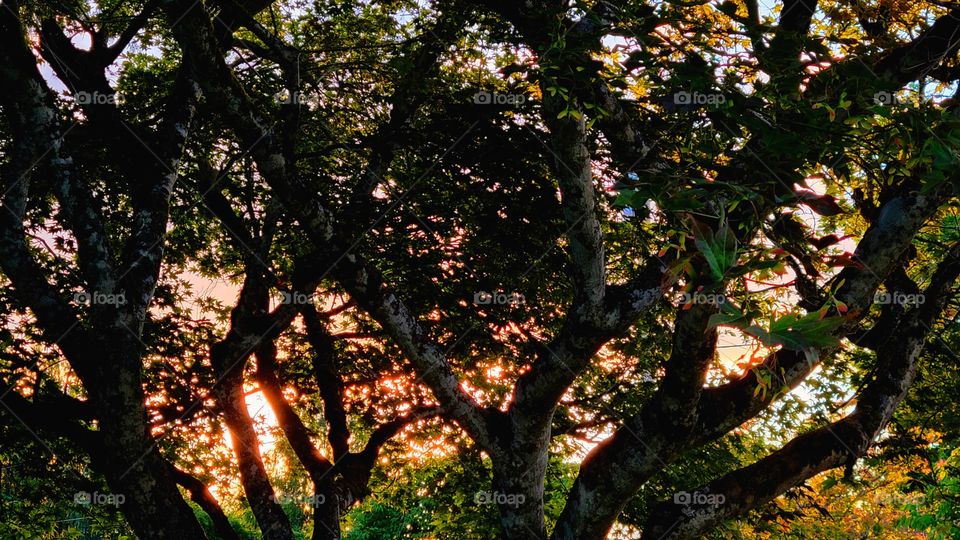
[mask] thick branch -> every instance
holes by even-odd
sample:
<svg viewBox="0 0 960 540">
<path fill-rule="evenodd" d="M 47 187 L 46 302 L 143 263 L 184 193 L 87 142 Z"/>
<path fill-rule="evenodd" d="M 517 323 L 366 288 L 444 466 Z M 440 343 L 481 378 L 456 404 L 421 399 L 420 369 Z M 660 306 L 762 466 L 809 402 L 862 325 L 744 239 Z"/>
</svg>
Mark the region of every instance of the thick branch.
<svg viewBox="0 0 960 540">
<path fill-rule="evenodd" d="M 799 91 L 799 85 L 803 72 L 803 66 L 800 58 L 810 27 L 813 15 L 817 7 L 817 0 L 790 0 L 785 2 L 780 14 L 779 23 L 769 47 L 758 55 L 767 73 L 772 73 L 774 78 L 771 82 L 792 95 L 796 95 Z"/>
<path fill-rule="evenodd" d="M 292 156 L 286 155 L 276 135 L 268 128 L 269 122 L 259 115 L 224 63 L 211 30 L 209 19 L 195 9 L 194 16 L 184 18 L 174 31 L 188 61 L 195 69 L 211 102 L 219 106 L 219 111 L 244 143 L 251 148 L 260 173 L 267 181 L 285 207 L 292 212 L 310 239 L 336 266 L 330 271 L 366 311 L 372 315 L 394 338 L 414 364 L 426 383 L 459 423 L 482 444 L 488 443 L 484 416 L 476 402 L 463 391 L 440 346 L 425 336 L 419 322 L 398 297 L 386 288 L 378 272 L 354 254 L 349 253 L 351 244 L 344 239 L 347 235 L 337 234 L 332 213 L 325 207 L 301 194 L 311 190 L 296 173 Z"/>
<path fill-rule="evenodd" d="M 230 523 L 228 518 L 219 503 L 209 490 L 205 484 L 195 477 L 170 463 L 171 474 L 176 483 L 184 487 L 190 494 L 192 500 L 210 517 L 215 531 L 222 540 L 240 540 L 240 537 Z"/>
<path fill-rule="evenodd" d="M 938 194 L 925 195 L 917 193 L 895 198 L 885 204 L 878 218 L 865 233 L 855 252 L 855 260 L 862 263 L 862 267 L 848 266 L 832 281 L 843 284 L 835 296 L 849 307 L 848 321 L 841 329 L 842 333 L 852 331 L 859 320 L 866 316 L 873 301 L 876 290 L 886 277 L 902 265 L 903 255 L 911 244 L 915 235 L 944 199 Z M 700 406 L 700 438 L 708 440 L 727 432 L 763 410 L 776 397 L 771 393 L 758 393 L 757 388 L 761 384 L 755 370 L 762 370 L 775 375 L 779 384 L 791 390 L 815 368 L 801 352 L 781 349 L 767 357 L 762 364 L 737 380 L 705 391 Z M 827 355 L 830 351 L 821 351 L 821 356 Z"/>
<path fill-rule="evenodd" d="M 313 480 L 315 484 L 320 482 L 322 478 L 331 468 L 331 463 L 323 456 L 312 442 L 309 431 L 293 408 L 286 400 L 283 394 L 283 386 L 276 372 L 277 367 L 276 348 L 272 342 L 264 342 L 256 350 L 257 368 L 257 378 L 260 388 L 277 418 L 278 423 L 299 460 Z"/>
<path fill-rule="evenodd" d="M 82 378 L 89 379 L 90 375 L 88 351 L 96 349 L 74 310 L 60 295 L 59 291 L 46 280 L 45 274 L 30 252 L 23 223 L 34 162 L 52 153 L 54 162 L 60 160 L 55 152 L 50 152 L 47 129 L 55 128 L 56 111 L 46 104 L 49 96 L 46 86 L 36 75 L 36 63 L 24 40 L 24 30 L 11 10 L 3 9 L 0 13 L 0 81 L 8 91 L 3 92 L 3 110 L 13 131 L 12 149 L 9 161 L 2 168 L 2 184 L 4 189 L 3 208 L 0 212 L 0 267 L 13 284 L 16 297 L 36 315 L 44 334 L 50 343 L 57 343 Z"/>
<path fill-rule="evenodd" d="M 698 445 L 722 435 L 756 415 L 782 394 L 776 391 L 757 392 L 762 382 L 756 371 L 761 370 L 774 374 L 778 384 L 789 389 L 800 383 L 816 367 L 803 352 L 781 349 L 769 356 L 761 366 L 746 373 L 741 379 L 718 387 L 704 389 L 696 402 L 688 402 L 697 409 L 689 412 L 697 423 L 687 436 L 682 436 L 661 421 L 663 413 L 653 400 L 652 407 L 626 422 L 625 427 L 595 449 L 585 461 L 569 497 L 567 506 L 554 534 L 555 538 L 588 538 L 605 533 L 625 501 L 653 474 L 691 445 Z M 867 314 L 877 288 L 885 278 L 903 263 L 902 253 L 910 246 L 916 233 L 943 200 L 942 195 L 910 194 L 888 201 L 879 218 L 865 234 L 858 245 L 856 256 L 863 266 L 845 268 L 834 280 L 843 283 L 835 296 L 850 307 L 849 322 L 841 328 L 839 337 L 853 329 L 857 321 Z M 833 353 L 831 349 L 820 351 L 821 356 Z M 671 415 L 685 416 L 675 410 Z"/>
<path fill-rule="evenodd" d="M 0 81 L 7 89 L 10 103 L 20 115 L 14 114 L 15 122 L 22 121 L 19 126 L 15 125 L 19 136 L 26 136 L 37 158 L 42 158 L 53 178 L 53 189 L 66 223 L 77 239 L 80 267 L 91 292 L 114 293 L 115 279 L 111 266 L 113 259 L 103 227 L 103 220 L 96 202 L 75 171 L 72 158 L 65 154 L 59 113 L 53 103 L 52 94 L 46 84 L 24 39 L 23 29 L 4 21 L 0 49 L 5 49 L 3 61 L 11 64 L 9 68 L 0 70 Z M 94 306 L 94 313 L 107 310 Z"/>
<path fill-rule="evenodd" d="M 333 341 L 323 320 L 313 306 L 305 306 L 301 310 L 306 329 L 308 340 L 313 350 L 313 370 L 324 407 L 324 416 L 329 426 L 327 437 L 333 450 L 334 461 L 338 461 L 349 452 L 349 442 L 350 434 L 343 402 L 343 383 L 336 362 L 336 352 Z"/>
<path fill-rule="evenodd" d="M 533 417 L 552 410 L 571 383 L 586 366 L 600 347 L 632 325 L 640 315 L 662 299 L 672 282 L 662 260 L 650 258 L 635 280 L 625 284 L 607 286 L 603 325 L 598 327 L 577 311 L 572 312 L 556 337 L 543 347 L 530 371 L 519 378 L 511 408 Z"/>
<path fill-rule="evenodd" d="M 174 186 L 177 180 L 181 156 L 200 97 L 200 88 L 184 69 L 177 76 L 173 90 L 167 100 L 165 114 L 151 144 L 157 154 L 152 158 L 161 162 L 156 174 L 146 176 L 142 182 L 136 183 L 133 192 L 134 215 L 131 234 L 124 248 L 124 274 L 123 285 L 130 298 L 129 309 L 140 325 L 151 300 L 159 277 L 170 210 L 170 202 Z"/>
<path fill-rule="evenodd" d="M 665 367 L 665 375 L 655 394 L 639 414 L 627 420 L 614 435 L 593 449 L 581 464 L 581 468 L 553 534 L 558 539 L 600 538 L 606 532 L 634 492 L 664 460 L 680 451 L 696 420 L 696 406 L 704 385 L 708 368 L 715 355 L 717 336 L 716 330 L 707 330 L 710 316 L 717 308 L 708 304 L 697 304 L 678 311 L 673 336 L 673 348 Z M 646 433 L 657 434 L 646 438 Z"/>
<path fill-rule="evenodd" d="M 796 438 L 778 451 L 745 468 L 735 471 L 696 490 L 691 496 L 692 505 L 680 500 L 659 503 L 654 509 L 644 529 L 644 538 L 698 538 L 723 519 L 741 514 L 765 503 L 816 474 L 851 462 L 864 455 L 886 423 L 912 383 L 916 369 L 916 363 L 932 325 L 950 296 L 947 291 L 960 273 L 960 248 L 955 247 L 938 268 L 924 294 L 930 301 L 908 313 L 894 333 L 889 345 L 879 352 L 874 378 L 863 391 L 852 414 L 837 422 Z"/>
<path fill-rule="evenodd" d="M 86 96 L 115 97 L 104 72 L 104 65 L 97 50 L 90 52 L 76 48 L 53 19 L 45 19 L 41 31 L 43 56 L 72 90 L 86 113 L 89 123 L 104 140 L 116 150 L 124 172 L 130 181 L 134 209 L 130 236 L 124 249 L 123 264 L 123 285 L 128 301 L 123 308 L 133 316 L 135 322 L 127 325 L 136 329 L 141 324 L 158 278 L 169 211 L 169 201 L 177 175 L 182 147 L 185 142 L 199 96 L 199 88 L 181 71 L 168 98 L 164 118 L 156 132 L 135 127 L 124 120 L 114 100 L 79 99 Z M 81 217 L 92 215 L 76 225 L 74 229 L 86 222 L 100 223 L 98 214 L 84 192 L 70 198 L 77 201 Z M 160 167 L 143 168 L 143 164 L 160 161 Z M 103 231 L 92 230 L 92 238 L 103 238 Z"/>
<path fill-rule="evenodd" d="M 363 449 L 360 453 L 371 468 L 375 463 L 377 457 L 384 444 L 409 425 L 414 422 L 434 417 L 442 413 L 442 408 L 433 406 L 427 406 L 415 409 L 409 413 L 382 424 L 376 428 L 369 438 Z"/>
<path fill-rule="evenodd" d="M 211 348 L 211 360 L 219 381 L 214 388 L 214 394 L 225 421 L 230 430 L 230 436 L 240 472 L 241 482 L 254 515 L 265 539 L 292 540 L 293 535 L 290 523 L 277 501 L 259 451 L 259 441 L 246 405 L 244 389 L 244 370 L 247 359 L 253 350 L 259 346 L 271 329 L 263 327 L 269 319 L 266 314 L 267 290 L 255 273 L 248 273 L 240 298 L 231 315 L 231 327 L 226 338 Z"/>
<path fill-rule="evenodd" d="M 31 429 L 42 431 L 53 435 L 65 437 L 87 452 L 96 466 L 98 457 L 102 454 L 103 441 L 101 435 L 96 431 L 91 430 L 81 424 L 73 413 L 64 414 L 63 401 L 71 399 L 64 395 L 65 400 L 54 399 L 49 401 L 32 402 L 22 396 L 15 390 L 4 385 L 0 390 L 3 396 L 0 400 L 0 415 L 13 415 L 15 422 L 23 422 Z"/>
<path fill-rule="evenodd" d="M 937 69 L 948 59 L 955 56 L 960 46 L 960 8 L 955 8 L 936 20 L 934 24 L 912 41 L 891 50 L 879 60 L 860 56 L 844 59 L 829 69 L 822 71 L 812 78 L 805 93 L 818 99 L 834 100 L 843 92 L 853 95 L 854 91 L 861 95 L 868 95 L 880 90 L 892 91 Z M 848 84 L 835 84 L 839 80 L 856 80 L 867 81 L 872 84 L 858 84 L 855 88 Z"/>
</svg>

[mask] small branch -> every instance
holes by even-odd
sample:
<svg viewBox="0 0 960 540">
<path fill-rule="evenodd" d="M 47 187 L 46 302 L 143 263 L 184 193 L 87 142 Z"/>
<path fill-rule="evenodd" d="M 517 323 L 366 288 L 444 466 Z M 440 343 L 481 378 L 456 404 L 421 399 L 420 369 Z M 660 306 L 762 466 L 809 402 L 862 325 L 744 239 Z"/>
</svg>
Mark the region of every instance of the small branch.
<svg viewBox="0 0 960 540">
<path fill-rule="evenodd" d="M 144 27 L 160 6 L 162 0 L 150 0 L 145 5 L 140 13 L 133 18 L 115 42 L 106 49 L 93 50 L 101 67 L 106 67 L 113 63 L 123 52 L 129 44 Z"/>
<path fill-rule="evenodd" d="M 170 463 L 169 468 L 175 482 L 185 488 L 190 494 L 192 500 L 210 517 L 215 531 L 222 540 L 240 540 L 240 537 L 230 523 L 228 518 L 219 503 L 209 490 L 205 484 L 195 477 Z"/>
</svg>

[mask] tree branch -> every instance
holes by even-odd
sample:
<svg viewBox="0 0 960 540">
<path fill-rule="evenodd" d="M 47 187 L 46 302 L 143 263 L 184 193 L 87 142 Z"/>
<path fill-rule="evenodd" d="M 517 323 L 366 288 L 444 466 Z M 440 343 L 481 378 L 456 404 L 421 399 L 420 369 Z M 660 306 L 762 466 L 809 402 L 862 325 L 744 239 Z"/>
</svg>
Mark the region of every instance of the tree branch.
<svg viewBox="0 0 960 540">
<path fill-rule="evenodd" d="M 192 500 L 210 517 L 215 531 L 222 540 L 240 540 L 240 537 L 230 523 L 228 518 L 219 503 L 209 490 L 205 484 L 195 477 L 170 463 L 169 467 L 175 482 L 185 488 L 190 494 Z"/>
<path fill-rule="evenodd" d="M 268 298 L 267 290 L 256 272 L 248 272 L 240 297 L 231 314 L 231 326 L 225 339 L 211 346 L 211 361 L 218 377 L 217 383 L 213 390 L 219 407 L 230 432 L 234 453 L 237 459 L 244 491 L 264 538 L 291 540 L 293 535 L 290 523 L 277 501 L 259 451 L 259 441 L 247 408 L 243 387 L 245 362 L 253 350 L 262 344 L 271 327 L 265 327 L 269 318 L 266 311 Z"/>
<path fill-rule="evenodd" d="M 149 0 L 144 6 L 140 13 L 135 16 L 130 22 L 114 43 L 107 48 L 94 51 L 100 64 L 104 67 L 108 66 L 114 62 L 123 52 L 129 44 L 146 25 L 149 20 L 160 6 L 162 0 Z"/>
<path fill-rule="evenodd" d="M 644 529 L 644 538 L 698 538 L 723 519 L 738 515 L 766 503 L 790 488 L 821 472 L 846 464 L 864 455 L 886 423 L 912 383 L 916 369 L 916 363 L 932 325 L 950 296 L 946 292 L 960 274 L 960 245 L 953 248 L 935 272 L 923 296 L 932 300 L 910 311 L 895 331 L 889 345 L 879 352 L 873 380 L 863 390 L 853 413 L 841 420 L 796 438 L 776 452 L 747 467 L 728 474 L 694 491 L 690 497 L 694 504 L 681 500 L 658 503 Z"/>
<path fill-rule="evenodd" d="M 800 383 L 816 367 L 802 351 L 780 349 L 766 358 L 762 365 L 746 373 L 741 379 L 718 387 L 694 390 L 697 400 L 680 400 L 697 410 L 685 413 L 675 410 L 668 413 L 659 407 L 659 391 L 642 413 L 630 419 L 611 437 L 594 449 L 584 462 L 554 534 L 557 539 L 588 538 L 605 533 L 629 497 L 653 474 L 685 450 L 720 436 L 756 415 L 782 394 L 777 391 L 757 392 L 758 387 L 763 384 L 757 374 L 759 370 L 774 374 L 777 384 L 789 389 Z M 882 215 L 863 236 L 856 251 L 857 260 L 864 264 L 859 267 L 846 267 L 833 281 L 843 284 L 836 293 L 836 298 L 849 306 L 848 321 L 840 331 L 841 337 L 855 325 L 855 321 L 865 316 L 873 302 L 873 295 L 883 279 L 903 263 L 902 253 L 911 245 L 914 235 L 944 200 L 942 194 L 925 195 L 914 193 L 891 200 L 884 207 Z M 675 417 L 692 419 L 696 424 L 684 434 L 672 428 Z M 833 353 L 830 349 L 819 352 L 821 356 Z M 681 388 L 693 389 L 689 383 Z"/>
<path fill-rule="evenodd" d="M 323 477 L 330 469 L 332 465 L 318 450 L 311 440 L 309 431 L 296 412 L 286 400 L 283 394 L 283 388 L 276 371 L 277 367 L 276 348 L 272 342 L 264 342 L 256 349 L 257 369 L 256 378 L 263 393 L 276 416 L 278 423 L 295 453 L 315 484 L 320 483 Z"/>
<path fill-rule="evenodd" d="M 334 462 L 338 461 L 349 452 L 349 443 L 350 433 L 343 403 L 343 383 L 336 362 L 336 352 L 333 341 L 325 324 L 313 306 L 303 306 L 301 310 L 306 329 L 308 340 L 314 352 L 313 363 L 313 371 L 324 406 L 324 416 L 328 424 L 327 438 L 333 450 Z"/>
<path fill-rule="evenodd" d="M 186 57 L 201 78 L 205 92 L 244 144 L 251 148 L 260 173 L 266 180 L 286 208 L 291 211 L 315 246 L 324 253 L 326 260 L 337 263 L 330 271 L 366 311 L 372 315 L 394 338 L 422 375 L 425 382 L 461 425 L 482 444 L 488 441 L 485 418 L 476 402 L 463 391 L 440 346 L 429 339 L 414 316 L 397 296 L 386 288 L 379 273 L 357 255 L 349 253 L 351 244 L 336 229 L 332 213 L 324 206 L 301 195 L 310 190 L 296 172 L 292 156 L 286 155 L 276 135 L 267 127 L 269 123 L 259 115 L 224 63 L 218 51 L 209 20 L 204 14 L 194 12 L 195 16 L 186 17 L 173 29 Z"/>
</svg>

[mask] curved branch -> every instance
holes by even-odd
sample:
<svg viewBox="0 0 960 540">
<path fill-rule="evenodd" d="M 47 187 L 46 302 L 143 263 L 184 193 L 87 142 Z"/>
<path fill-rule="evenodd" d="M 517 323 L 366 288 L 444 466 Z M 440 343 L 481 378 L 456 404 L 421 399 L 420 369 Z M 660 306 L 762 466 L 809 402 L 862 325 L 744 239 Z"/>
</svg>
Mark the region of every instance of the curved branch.
<svg viewBox="0 0 960 540">
<path fill-rule="evenodd" d="M 264 342 L 256 349 L 257 369 L 256 378 L 267 401 L 277 418 L 278 423 L 297 457 L 308 473 L 315 484 L 319 484 L 324 475 L 331 469 L 332 465 L 318 450 L 311 440 L 309 431 L 293 408 L 287 401 L 283 394 L 283 387 L 276 372 L 277 354 L 275 345 L 271 342 Z"/>
<path fill-rule="evenodd" d="M 244 368 L 251 353 L 266 340 L 276 325 L 266 326 L 270 318 L 267 314 L 267 290 L 256 272 L 250 272 L 240 293 L 240 297 L 231 314 L 231 326 L 225 339 L 211 346 L 211 362 L 217 375 L 217 383 L 212 390 L 219 408 L 230 431 L 230 437 L 239 468 L 241 481 L 250 506 L 264 537 L 279 540 L 292 540 L 293 534 L 289 520 L 278 503 L 259 450 L 259 440 L 247 407 L 244 391 Z"/>
<path fill-rule="evenodd" d="M 258 113 L 223 61 L 208 17 L 200 9 L 193 9 L 173 30 L 184 52 L 185 58 L 195 72 L 209 98 L 244 144 L 249 147 L 260 172 L 284 206 L 296 216 L 301 227 L 317 248 L 332 265 L 329 271 L 362 307 L 390 333 L 414 364 L 426 383 L 455 419 L 482 445 L 489 445 L 485 416 L 478 404 L 461 387 L 440 345 L 427 337 L 417 319 L 399 297 L 387 288 L 380 275 L 370 264 L 350 252 L 353 245 L 347 240 L 351 235 L 340 232 L 330 210 L 313 199 L 302 197 L 311 189 L 296 172 L 293 159 L 269 127 L 270 123 Z"/>
<path fill-rule="evenodd" d="M 222 540 L 240 540 L 240 537 L 230 523 L 228 518 L 219 503 L 209 490 L 205 484 L 195 477 L 170 463 L 169 468 L 175 482 L 185 488 L 190 494 L 192 500 L 210 517 L 215 531 Z"/>
<path fill-rule="evenodd" d="M 329 427 L 327 437 L 333 450 L 334 462 L 338 461 L 349 452 L 349 443 L 350 433 L 343 401 L 343 383 L 336 364 L 336 352 L 332 337 L 322 319 L 313 306 L 303 306 L 301 310 L 306 329 L 308 340 L 314 352 L 313 363 L 313 371 L 324 406 L 324 415 Z"/>
<path fill-rule="evenodd" d="M 582 466 L 554 535 L 558 539 L 588 538 L 605 533 L 628 498 L 652 475 L 691 446 L 697 446 L 722 435 L 759 413 L 781 394 L 777 392 L 757 392 L 763 383 L 757 375 L 758 370 L 775 374 L 778 384 L 790 389 L 800 383 L 817 366 L 803 352 L 781 349 L 769 355 L 759 367 L 746 373 L 741 379 L 716 387 L 703 389 L 694 401 L 686 401 L 690 409 L 685 413 L 675 410 L 666 416 L 659 401 L 659 392 L 638 415 L 626 421 L 623 427 L 592 451 Z M 848 321 L 840 330 L 840 338 L 867 314 L 877 288 L 884 279 L 904 263 L 902 255 L 911 244 L 916 233 L 944 200 L 943 194 L 909 194 L 889 201 L 884 207 L 881 216 L 865 233 L 856 250 L 859 267 L 846 267 L 834 280 L 842 284 L 835 296 L 849 306 Z M 690 417 L 696 422 L 688 432 L 679 432 L 672 428 L 675 417 Z M 820 351 L 821 356 L 832 353 L 833 349 Z"/>
<path fill-rule="evenodd" d="M 644 529 L 643 538 L 698 538 L 723 519 L 742 514 L 767 502 L 818 473 L 853 462 L 866 453 L 906 393 L 915 375 L 917 362 L 932 325 L 941 312 L 949 296 L 946 292 L 960 274 L 960 246 L 953 248 L 938 268 L 924 294 L 930 301 L 908 312 L 893 334 L 889 344 L 879 351 L 873 380 L 863 389 L 853 413 L 839 421 L 797 437 L 781 449 L 751 465 L 728 474 L 695 490 L 689 496 L 659 503 L 654 509 Z"/>
</svg>

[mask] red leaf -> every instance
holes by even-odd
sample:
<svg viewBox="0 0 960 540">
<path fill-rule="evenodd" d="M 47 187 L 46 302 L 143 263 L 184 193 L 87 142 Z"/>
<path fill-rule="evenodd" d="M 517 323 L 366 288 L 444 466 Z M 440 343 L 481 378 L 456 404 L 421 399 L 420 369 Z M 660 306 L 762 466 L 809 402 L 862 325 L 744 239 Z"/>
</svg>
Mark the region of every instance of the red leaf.
<svg viewBox="0 0 960 540">
<path fill-rule="evenodd" d="M 847 235 L 840 237 L 834 234 L 830 234 L 819 238 L 811 237 L 807 239 L 813 246 L 820 250 L 840 242 L 841 241 L 851 237 L 851 235 Z"/>
<path fill-rule="evenodd" d="M 818 249 L 823 249 L 839 242 L 839 236 L 832 234 L 819 238 L 811 237 L 810 236 L 809 241 L 812 245 Z"/>
<path fill-rule="evenodd" d="M 805 204 L 818 214 L 825 216 L 832 216 L 844 213 L 844 209 L 837 203 L 835 198 L 829 195 L 819 195 L 811 191 L 803 190 L 798 190 L 794 192 L 803 204 Z"/>
<path fill-rule="evenodd" d="M 861 269 L 865 267 L 863 264 L 853 259 L 853 254 L 847 253 L 843 255 L 827 257 L 825 260 L 828 265 L 834 267 L 853 267 Z"/>
</svg>

